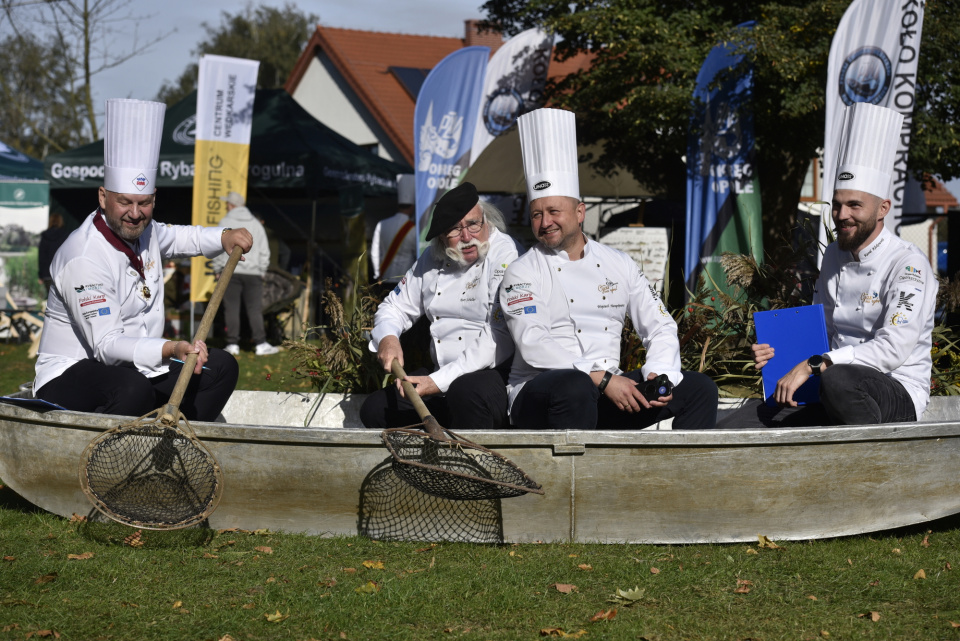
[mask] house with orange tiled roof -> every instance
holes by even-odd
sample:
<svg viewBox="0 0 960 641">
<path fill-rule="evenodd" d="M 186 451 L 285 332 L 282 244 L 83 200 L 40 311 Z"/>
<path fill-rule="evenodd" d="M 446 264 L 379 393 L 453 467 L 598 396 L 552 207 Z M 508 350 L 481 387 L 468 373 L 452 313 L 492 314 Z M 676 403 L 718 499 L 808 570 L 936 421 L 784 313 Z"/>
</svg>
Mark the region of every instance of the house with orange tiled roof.
<svg viewBox="0 0 960 641">
<path fill-rule="evenodd" d="M 490 47 L 492 55 L 504 43 L 501 34 L 479 31 L 479 20 L 465 20 L 464 38 L 442 37 L 346 29 L 318 25 L 285 85 L 286 90 L 313 116 L 345 137 L 385 158 L 412 166 L 414 154 L 414 137 L 413 126 L 416 97 L 429 71 L 446 56 L 463 47 L 482 45 Z M 550 76 L 565 75 L 588 65 L 587 56 L 579 56 L 561 63 L 551 63 Z"/>
</svg>

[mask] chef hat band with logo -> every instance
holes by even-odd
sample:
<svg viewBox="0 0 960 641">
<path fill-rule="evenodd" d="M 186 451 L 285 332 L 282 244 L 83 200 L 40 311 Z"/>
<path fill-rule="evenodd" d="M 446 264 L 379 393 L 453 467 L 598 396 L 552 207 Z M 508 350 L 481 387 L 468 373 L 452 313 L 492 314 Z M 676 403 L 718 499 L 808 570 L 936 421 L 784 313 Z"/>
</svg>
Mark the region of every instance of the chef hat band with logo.
<svg viewBox="0 0 960 641">
<path fill-rule="evenodd" d="M 107 99 L 105 114 L 104 157 L 104 187 L 111 192 L 130 194 L 150 194 L 155 191 L 158 162 L 164 116 L 166 107 L 164 103 L 126 99 Z"/>
<path fill-rule="evenodd" d="M 523 162 L 527 188 L 528 202 L 548 196 L 566 196 L 580 200 L 575 114 L 565 110 L 541 108 L 520 116 L 518 120 Z"/>
<path fill-rule="evenodd" d="M 415 205 L 415 174 L 397 174 L 398 194 L 398 205 Z"/>
<path fill-rule="evenodd" d="M 904 116 L 897 111 L 867 103 L 855 103 L 845 108 L 839 152 L 835 189 L 845 189 L 861 191 L 886 199 L 890 197 L 892 172 Z"/>
</svg>

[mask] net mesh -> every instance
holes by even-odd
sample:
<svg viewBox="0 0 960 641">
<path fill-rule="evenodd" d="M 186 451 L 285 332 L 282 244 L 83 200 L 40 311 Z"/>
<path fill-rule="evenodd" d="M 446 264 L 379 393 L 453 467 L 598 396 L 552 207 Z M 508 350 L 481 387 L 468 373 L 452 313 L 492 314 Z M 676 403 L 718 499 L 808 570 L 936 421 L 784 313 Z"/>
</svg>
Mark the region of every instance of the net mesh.
<svg viewBox="0 0 960 641">
<path fill-rule="evenodd" d="M 411 428 L 397 428 L 384 431 L 383 439 L 394 458 L 393 469 L 400 478 L 422 492 L 446 499 L 462 501 L 498 499 L 520 496 L 529 492 L 543 494 L 542 489 L 519 468 L 503 456 L 464 439 L 445 429 L 443 434 L 450 440 L 438 442 L 425 433 Z"/>
<path fill-rule="evenodd" d="M 81 468 L 81 478 L 85 492 L 97 508 L 113 519 L 132 526 L 159 529 L 183 528 L 199 523 L 216 507 L 222 487 L 221 472 L 216 460 L 197 440 L 161 423 L 153 422 L 123 426 L 115 431 L 106 432 L 88 446 Z"/>
<path fill-rule="evenodd" d="M 392 463 L 389 459 L 379 465 L 367 475 L 361 487 L 360 498 L 359 533 L 376 540 L 397 541 L 504 543 L 500 500 L 454 501 L 426 494 L 413 487 L 396 475 Z"/>
</svg>

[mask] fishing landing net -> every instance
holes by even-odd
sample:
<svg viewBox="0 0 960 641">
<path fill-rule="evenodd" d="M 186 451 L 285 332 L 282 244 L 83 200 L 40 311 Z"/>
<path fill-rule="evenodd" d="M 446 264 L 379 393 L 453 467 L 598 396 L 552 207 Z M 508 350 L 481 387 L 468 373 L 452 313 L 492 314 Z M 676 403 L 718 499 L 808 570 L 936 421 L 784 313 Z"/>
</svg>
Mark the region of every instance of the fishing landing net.
<svg viewBox="0 0 960 641">
<path fill-rule="evenodd" d="M 200 523 L 214 511 L 221 497 L 223 485 L 222 473 L 216 459 L 196 438 L 186 419 L 178 412 L 179 417 L 186 425 L 186 430 L 177 429 L 158 419 L 161 410 L 157 410 L 131 423 L 105 432 L 87 446 L 80 463 L 81 488 L 97 509 L 112 519 L 133 527 L 158 530 L 183 528 Z"/>
<path fill-rule="evenodd" d="M 393 458 L 393 468 L 397 476 L 422 492 L 450 500 L 463 501 L 511 498 L 528 493 L 544 494 L 543 490 L 518 467 L 502 455 L 461 437 L 437 424 L 431 434 L 414 426 L 384 430 L 382 439 Z"/>
<path fill-rule="evenodd" d="M 372 539 L 387 541 L 461 542 L 501 544 L 504 539 L 500 500 L 453 501 L 423 493 L 396 475 L 392 462 L 385 461 L 372 470 L 364 480 L 360 492 L 359 533 Z"/>
</svg>

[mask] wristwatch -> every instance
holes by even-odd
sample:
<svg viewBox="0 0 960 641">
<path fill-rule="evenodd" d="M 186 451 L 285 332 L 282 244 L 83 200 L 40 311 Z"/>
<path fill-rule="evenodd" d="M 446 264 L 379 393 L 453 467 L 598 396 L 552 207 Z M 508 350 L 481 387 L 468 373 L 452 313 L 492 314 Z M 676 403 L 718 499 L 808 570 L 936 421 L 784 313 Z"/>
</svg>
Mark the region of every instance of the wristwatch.
<svg viewBox="0 0 960 641">
<path fill-rule="evenodd" d="M 823 357 L 820 355 L 814 355 L 809 358 L 807 362 L 811 368 L 814 376 L 820 376 L 822 368 L 823 362 Z"/>
<path fill-rule="evenodd" d="M 605 389 L 612 377 L 613 373 L 607 370 L 598 385 L 598 390 L 602 395 Z"/>
</svg>

